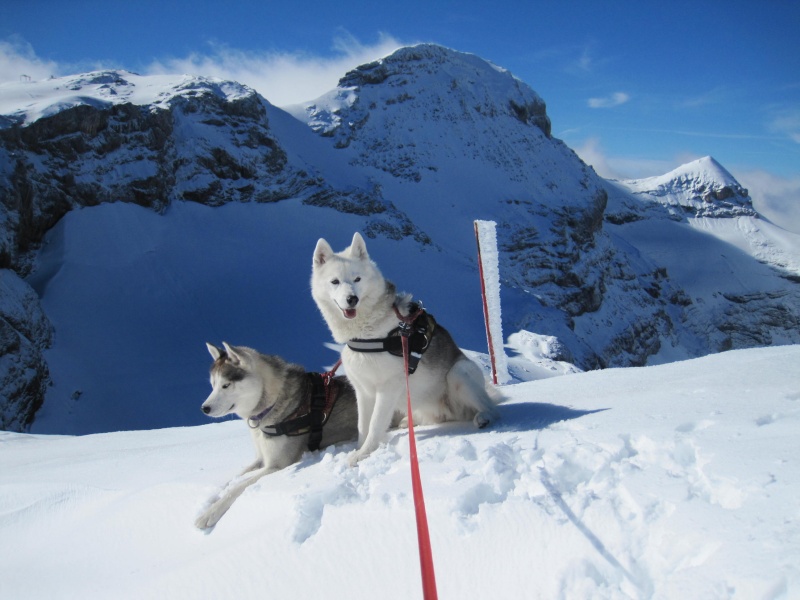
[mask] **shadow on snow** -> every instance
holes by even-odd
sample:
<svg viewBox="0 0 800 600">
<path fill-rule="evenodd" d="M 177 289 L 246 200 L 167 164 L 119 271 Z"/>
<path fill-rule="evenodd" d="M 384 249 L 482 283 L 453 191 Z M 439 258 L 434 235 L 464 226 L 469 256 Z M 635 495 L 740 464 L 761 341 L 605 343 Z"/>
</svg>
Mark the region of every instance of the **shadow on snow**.
<svg viewBox="0 0 800 600">
<path fill-rule="evenodd" d="M 579 410 L 564 406 L 545 403 L 529 402 L 524 403 L 502 404 L 497 407 L 501 418 L 495 423 L 494 429 L 502 431 L 523 431 L 544 429 L 556 423 L 576 419 L 592 413 L 601 412 L 609 409 Z"/>
<path fill-rule="evenodd" d="M 421 440 L 442 436 L 453 436 L 495 431 L 500 432 L 529 431 L 542 430 L 556 423 L 576 419 L 592 413 L 601 412 L 610 409 L 578 410 L 564 406 L 545 403 L 527 402 L 520 403 L 502 404 L 497 407 L 499 416 L 497 420 L 483 430 L 476 430 L 472 422 L 447 422 L 435 425 L 429 425 L 417 430 L 416 437 Z"/>
</svg>

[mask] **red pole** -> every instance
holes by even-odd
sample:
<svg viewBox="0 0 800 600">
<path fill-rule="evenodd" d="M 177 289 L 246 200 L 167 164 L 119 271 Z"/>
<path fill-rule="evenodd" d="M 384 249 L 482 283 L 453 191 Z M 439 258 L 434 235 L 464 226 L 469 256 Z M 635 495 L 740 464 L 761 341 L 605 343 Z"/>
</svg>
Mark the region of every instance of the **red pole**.
<svg viewBox="0 0 800 600">
<path fill-rule="evenodd" d="M 474 221 L 474 228 L 478 251 L 478 256 L 479 270 L 481 285 L 481 291 L 485 324 L 491 364 L 492 376 L 492 380 L 495 385 L 498 383 L 497 374 L 492 336 L 489 320 L 488 304 L 487 304 L 483 264 L 481 254 L 481 250 L 478 220 Z"/>
</svg>

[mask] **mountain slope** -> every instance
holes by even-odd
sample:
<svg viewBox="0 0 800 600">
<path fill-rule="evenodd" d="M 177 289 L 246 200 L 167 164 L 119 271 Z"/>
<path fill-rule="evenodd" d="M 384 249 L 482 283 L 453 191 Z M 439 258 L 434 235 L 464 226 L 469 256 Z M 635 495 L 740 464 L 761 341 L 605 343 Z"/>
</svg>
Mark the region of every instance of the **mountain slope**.
<svg viewBox="0 0 800 600">
<path fill-rule="evenodd" d="M 763 218 L 754 210 L 747 191 L 710 156 L 682 166 L 662 176 L 642 180 L 610 182 L 609 191 L 608 229 L 636 247 L 644 255 L 663 267 L 674 287 L 680 290 L 680 303 L 684 307 L 678 317 L 683 325 L 681 346 L 694 349 L 695 354 L 738 347 L 748 347 L 795 342 L 800 323 L 800 237 L 776 226 Z"/>
</svg>

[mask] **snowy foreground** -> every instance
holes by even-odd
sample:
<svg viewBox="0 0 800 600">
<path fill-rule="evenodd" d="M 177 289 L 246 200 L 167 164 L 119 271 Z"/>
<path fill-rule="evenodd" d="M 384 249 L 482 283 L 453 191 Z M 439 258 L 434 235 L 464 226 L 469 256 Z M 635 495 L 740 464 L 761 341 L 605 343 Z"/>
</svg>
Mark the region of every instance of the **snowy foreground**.
<svg viewBox="0 0 800 600">
<path fill-rule="evenodd" d="M 476 431 L 462 423 L 418 429 L 418 443 L 440 598 L 799 598 L 800 587 L 800 345 L 738 351 L 654 367 L 583 373 L 506 386 L 509 401 L 501 407 L 502 420 L 488 431 Z M 421 597 L 406 431 L 392 431 L 390 443 L 354 469 L 345 460 L 353 444 L 305 456 L 300 464 L 266 478 L 243 495 L 211 533 L 201 533 L 192 524 L 209 497 L 252 458 L 249 437 L 242 422 L 231 421 L 203 426 L 70 437 L 0 433 L 0 598 L 42 598 L 232 598 L 407 599 Z"/>
</svg>

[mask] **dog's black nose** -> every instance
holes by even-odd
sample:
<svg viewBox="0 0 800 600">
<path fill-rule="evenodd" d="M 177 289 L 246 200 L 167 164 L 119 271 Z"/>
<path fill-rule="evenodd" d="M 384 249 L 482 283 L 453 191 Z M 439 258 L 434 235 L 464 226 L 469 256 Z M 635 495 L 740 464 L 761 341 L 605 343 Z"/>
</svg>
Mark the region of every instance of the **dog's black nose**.
<svg viewBox="0 0 800 600">
<path fill-rule="evenodd" d="M 201 408 L 202 410 L 205 414 L 209 414 L 211 410 L 212 409 L 208 406 L 203 405 Z"/>
<path fill-rule="evenodd" d="M 348 307 L 353 307 L 357 304 L 359 300 L 358 296 L 353 295 L 349 295 L 346 299 Z"/>
</svg>

